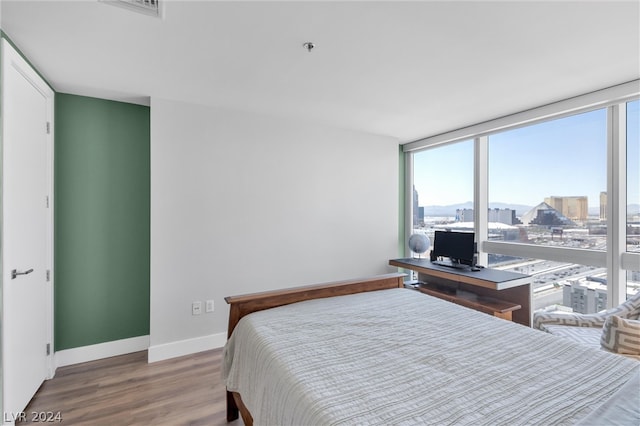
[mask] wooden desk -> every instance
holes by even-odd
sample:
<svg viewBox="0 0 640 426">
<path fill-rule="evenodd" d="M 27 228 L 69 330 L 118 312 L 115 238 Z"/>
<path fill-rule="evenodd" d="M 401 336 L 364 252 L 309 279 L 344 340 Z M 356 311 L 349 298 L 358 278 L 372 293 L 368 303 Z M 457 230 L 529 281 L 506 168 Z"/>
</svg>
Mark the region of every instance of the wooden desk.
<svg viewBox="0 0 640 426">
<path fill-rule="evenodd" d="M 483 268 L 478 271 L 465 270 L 446 267 L 433 264 L 427 259 L 404 258 L 390 260 L 389 265 L 411 270 L 418 272 L 418 280 L 426 283 L 420 290 L 431 295 L 507 319 L 511 316 L 512 321 L 531 327 L 531 282 L 532 278 L 528 275 L 488 268 Z M 501 303 L 507 303 L 500 309 Z M 493 302 L 498 304 L 490 307 Z"/>
</svg>

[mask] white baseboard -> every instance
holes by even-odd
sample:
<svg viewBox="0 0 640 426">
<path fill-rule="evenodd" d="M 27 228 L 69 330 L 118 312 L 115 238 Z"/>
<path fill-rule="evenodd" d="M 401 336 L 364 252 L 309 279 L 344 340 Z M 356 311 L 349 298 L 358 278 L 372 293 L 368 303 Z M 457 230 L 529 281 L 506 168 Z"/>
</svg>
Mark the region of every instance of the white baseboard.
<svg viewBox="0 0 640 426">
<path fill-rule="evenodd" d="M 150 363 L 204 351 L 223 347 L 226 343 L 227 339 L 226 332 L 215 334 L 189 339 L 163 344 L 148 347 L 148 362 Z"/>
<path fill-rule="evenodd" d="M 91 361 L 130 353 L 149 349 L 150 340 L 148 335 L 124 339 L 81 347 L 63 350 L 55 352 L 55 366 L 58 367 Z"/>
</svg>

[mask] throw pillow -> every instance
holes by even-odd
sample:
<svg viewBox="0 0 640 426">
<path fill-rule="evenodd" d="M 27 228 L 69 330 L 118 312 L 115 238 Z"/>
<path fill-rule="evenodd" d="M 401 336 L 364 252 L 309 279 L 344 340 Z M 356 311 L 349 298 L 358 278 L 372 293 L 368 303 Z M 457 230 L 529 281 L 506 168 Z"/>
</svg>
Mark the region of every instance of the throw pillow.
<svg viewBox="0 0 640 426">
<path fill-rule="evenodd" d="M 640 320 L 632 320 L 613 315 L 606 319 L 604 324 L 600 342 L 602 347 L 608 350 L 616 353 L 625 354 L 640 355 Z"/>
</svg>

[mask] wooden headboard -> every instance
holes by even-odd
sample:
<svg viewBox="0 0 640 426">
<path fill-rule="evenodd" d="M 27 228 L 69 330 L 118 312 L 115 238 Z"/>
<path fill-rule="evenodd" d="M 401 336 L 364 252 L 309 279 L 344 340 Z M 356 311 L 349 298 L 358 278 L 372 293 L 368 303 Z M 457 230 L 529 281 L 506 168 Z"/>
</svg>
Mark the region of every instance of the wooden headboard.
<svg viewBox="0 0 640 426">
<path fill-rule="evenodd" d="M 367 278 L 347 280 L 271 291 L 235 296 L 224 297 L 226 301 L 230 306 L 228 329 L 228 337 L 230 337 L 236 325 L 241 318 L 253 312 L 307 300 L 352 294 L 363 292 L 394 288 L 400 288 L 404 286 L 403 281 L 406 274 L 392 273 Z"/>
</svg>

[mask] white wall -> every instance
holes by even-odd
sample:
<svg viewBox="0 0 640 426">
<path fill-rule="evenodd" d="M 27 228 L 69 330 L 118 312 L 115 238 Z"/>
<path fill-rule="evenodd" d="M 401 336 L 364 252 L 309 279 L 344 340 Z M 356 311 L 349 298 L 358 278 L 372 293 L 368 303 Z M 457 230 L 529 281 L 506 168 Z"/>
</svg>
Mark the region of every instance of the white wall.
<svg viewBox="0 0 640 426">
<path fill-rule="evenodd" d="M 386 261 L 397 256 L 398 238 L 398 141 L 390 138 L 233 111 L 156 99 L 151 101 L 151 275 L 150 362 L 222 345 L 226 338 L 228 308 L 223 300 L 225 296 L 392 272 Z M 215 313 L 191 316 L 191 301 L 215 299 Z"/>
</svg>

